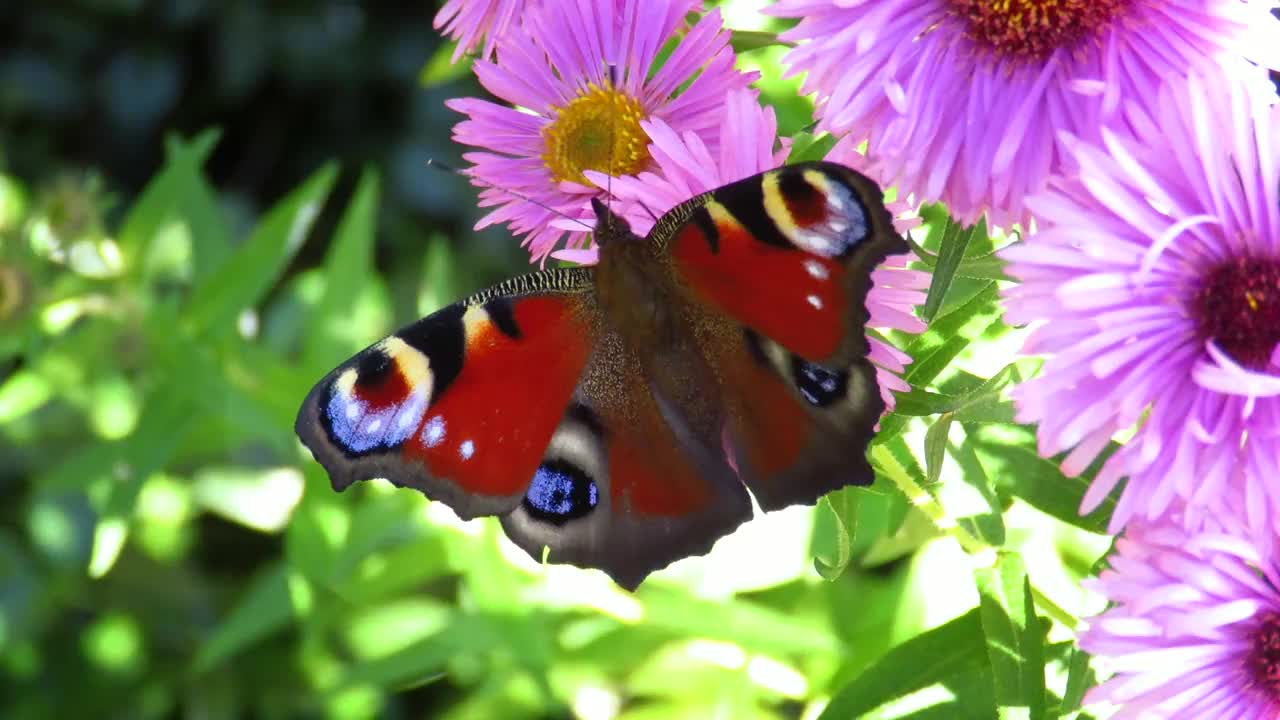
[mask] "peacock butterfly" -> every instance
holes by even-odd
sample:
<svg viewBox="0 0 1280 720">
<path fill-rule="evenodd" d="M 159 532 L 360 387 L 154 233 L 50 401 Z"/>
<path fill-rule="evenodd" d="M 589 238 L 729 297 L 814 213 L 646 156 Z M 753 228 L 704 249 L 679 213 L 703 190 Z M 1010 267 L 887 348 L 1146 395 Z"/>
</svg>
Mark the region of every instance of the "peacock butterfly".
<svg viewBox="0 0 1280 720">
<path fill-rule="evenodd" d="M 367 348 L 322 379 L 303 401 L 295 429 L 340 491 L 361 479 L 381 477 L 446 503 L 464 518 L 496 514 L 510 539 L 538 560 L 546 546 L 551 561 L 602 569 L 624 588 L 633 589 L 650 573 L 680 558 L 703 553 L 752 515 L 748 489 L 765 511 L 814 501 L 829 491 L 874 480 L 865 452 L 884 407 L 868 355 L 865 302 L 875 266 L 908 247 L 893 228 L 878 185 L 853 170 L 832 163 L 804 163 L 769 171 L 696 196 L 668 211 L 642 239 L 602 203 L 594 201 L 599 262 L 596 266 L 552 269 L 516 277 L 430 315 Z"/>
</svg>

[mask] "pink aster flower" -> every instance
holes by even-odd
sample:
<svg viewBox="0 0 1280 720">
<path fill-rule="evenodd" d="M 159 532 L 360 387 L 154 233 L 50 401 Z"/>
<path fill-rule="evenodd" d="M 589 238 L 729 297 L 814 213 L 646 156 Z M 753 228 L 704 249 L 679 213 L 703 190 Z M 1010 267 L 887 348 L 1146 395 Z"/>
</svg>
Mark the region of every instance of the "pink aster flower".
<svg viewBox="0 0 1280 720">
<path fill-rule="evenodd" d="M 1115 720 L 1144 720 L 1148 718 L 1212 718 L 1216 720 L 1247 720 L 1280 717 L 1280 568 L 1265 559 L 1245 534 L 1218 528 L 1189 533 L 1177 523 L 1136 524 L 1125 532 L 1099 579 L 1085 583 L 1108 598 L 1112 607 L 1091 620 L 1078 642 L 1102 667 L 1114 669 L 1116 675 L 1087 693 L 1086 703 L 1105 702 L 1120 705 Z"/>
<path fill-rule="evenodd" d="M 537 0 L 449 0 L 439 11 L 433 21 L 434 28 L 458 42 L 452 58 L 455 63 L 463 54 L 472 50 L 484 42 L 483 57 L 492 57 L 496 41 L 521 14 L 537 4 Z"/>
<path fill-rule="evenodd" d="M 648 151 L 656 166 L 633 176 L 611 177 L 599 172 L 587 172 L 588 178 L 600 188 L 608 187 L 621 204 L 614 210 L 626 218 L 635 232 L 645 235 L 663 212 L 698 194 L 782 165 L 789 151 L 778 143 L 776 119 L 772 108 L 762 108 L 754 91 L 740 90 L 729 93 L 722 115 L 722 121 L 712 142 L 690 130 L 680 131 L 657 117 L 641 124 L 651 141 Z M 924 302 L 930 279 L 927 273 L 905 268 L 909 255 L 893 256 L 872 273 L 874 285 L 866 301 L 872 327 L 918 333 L 926 327 L 914 314 L 914 307 Z M 911 357 L 881 340 L 872 336 L 870 358 L 877 367 L 877 379 L 888 410 L 895 406 L 893 392 L 910 390 L 900 376 Z M 889 203 L 902 231 L 918 222 L 910 208 L 903 203 Z M 589 263 L 595 261 L 595 249 L 556 252 L 556 257 Z"/>
<path fill-rule="evenodd" d="M 1082 512 L 1093 510 L 1124 476 L 1130 477 L 1111 520 L 1113 532 L 1135 516 L 1155 519 L 1179 498 L 1189 504 L 1184 520 L 1193 527 L 1209 516 L 1233 514 L 1244 519 L 1252 532 L 1270 544 L 1280 528 L 1280 119 L 1265 73 L 1183 77 L 1162 87 L 1151 108 L 1126 107 L 1130 131 L 1103 129 L 1101 147 L 1064 138 L 1080 168 L 1078 176 L 1029 201 L 1043 228 L 1024 243 L 1005 249 L 1008 274 L 1023 281 L 1005 293 L 1008 320 L 1037 325 L 1023 351 L 1050 355 L 1039 377 L 1024 383 L 1016 392 L 1021 422 L 1038 422 L 1041 453 L 1051 455 L 1070 450 L 1062 469 L 1074 475 L 1090 464 L 1116 433 L 1136 427 L 1136 436 L 1106 462 L 1083 501 Z"/>
<path fill-rule="evenodd" d="M 713 145 L 727 91 L 748 86 L 756 75 L 739 72 L 717 9 L 692 26 L 659 68 L 656 55 L 676 35 L 691 4 L 686 0 L 570 0 L 545 4 L 499 39 L 496 62 L 478 61 L 474 67 L 480 81 L 492 94 L 522 109 L 473 98 L 449 100 L 448 106 L 469 116 L 453 129 L 456 141 L 484 149 L 463 156 L 474 165 L 467 171 L 481 191 L 481 206 L 496 207 L 476 227 L 503 222 L 523 236 L 535 261 L 544 260 L 568 232 L 570 245 L 581 243 L 592 225 L 589 201 L 601 191 L 586 184 L 584 170 L 599 170 L 631 175 L 652 166 L 641 121 L 660 118 L 678 131 L 695 133 Z M 564 228 L 563 216 L 583 219 L 583 223 Z"/>
<path fill-rule="evenodd" d="M 958 219 L 973 223 L 985 210 L 993 223 L 1002 226 L 1030 220 L 1023 198 L 1043 188 L 1048 178 L 1062 172 L 1068 155 L 1055 138 L 1060 129 L 1084 138 L 1123 102 L 1147 102 L 1167 72 L 1207 67 L 1225 57 L 1243 55 L 1271 67 L 1280 67 L 1277 45 L 1280 24 L 1270 13 L 1271 2 L 1231 0 L 1070 0 L 1049 3 L 1033 0 L 782 0 L 766 12 L 802 21 L 781 37 L 799 43 L 784 59 L 791 73 L 808 73 L 802 90 L 817 93 L 820 128 L 870 142 L 869 154 L 879 169 L 875 174 L 926 201 L 943 201 Z"/>
</svg>

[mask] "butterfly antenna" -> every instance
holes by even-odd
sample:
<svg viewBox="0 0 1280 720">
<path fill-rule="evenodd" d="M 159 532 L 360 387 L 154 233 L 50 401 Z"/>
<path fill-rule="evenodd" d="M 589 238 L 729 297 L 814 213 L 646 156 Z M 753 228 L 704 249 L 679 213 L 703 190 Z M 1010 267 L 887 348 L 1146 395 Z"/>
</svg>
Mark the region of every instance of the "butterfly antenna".
<svg viewBox="0 0 1280 720">
<path fill-rule="evenodd" d="M 571 216 L 538 200 L 508 188 L 504 188 L 469 174 L 444 162 L 429 158 L 426 163 L 430 167 L 452 173 L 468 179 L 472 183 L 484 188 L 494 189 L 539 207 L 555 215 L 580 225 L 588 232 L 594 231 L 594 227 L 577 218 Z"/>
<path fill-rule="evenodd" d="M 612 181 L 614 173 L 614 150 L 616 145 L 617 131 L 616 113 L 610 116 L 610 126 L 608 160 L 607 164 L 608 178 L 606 184 L 606 195 L 611 201 L 616 199 L 612 192 Z M 611 63 L 607 67 L 608 80 L 611 92 L 618 86 L 617 66 Z"/>
</svg>

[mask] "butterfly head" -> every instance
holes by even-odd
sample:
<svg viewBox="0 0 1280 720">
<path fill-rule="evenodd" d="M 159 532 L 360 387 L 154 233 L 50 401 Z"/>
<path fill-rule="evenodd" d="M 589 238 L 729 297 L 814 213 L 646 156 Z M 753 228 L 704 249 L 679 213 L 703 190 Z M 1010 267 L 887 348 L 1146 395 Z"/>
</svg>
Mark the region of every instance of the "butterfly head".
<svg viewBox="0 0 1280 720">
<path fill-rule="evenodd" d="M 604 246 L 613 242 L 631 239 L 639 239 L 631 230 L 628 222 L 620 216 L 616 214 L 599 198 L 592 198 L 591 203 L 596 216 L 596 223 L 594 233 L 595 242 L 600 246 Z"/>
</svg>

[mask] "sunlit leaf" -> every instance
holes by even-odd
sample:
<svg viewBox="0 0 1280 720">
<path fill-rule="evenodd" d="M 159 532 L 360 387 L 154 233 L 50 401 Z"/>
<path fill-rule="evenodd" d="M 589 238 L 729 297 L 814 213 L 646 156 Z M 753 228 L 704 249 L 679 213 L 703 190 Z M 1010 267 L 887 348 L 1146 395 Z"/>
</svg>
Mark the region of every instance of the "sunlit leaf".
<svg viewBox="0 0 1280 720">
<path fill-rule="evenodd" d="M 976 569 L 975 574 L 980 596 L 980 612 L 994 682 L 995 696 L 1001 720 L 1027 719 L 1038 720 L 1046 717 L 1043 631 L 1038 618 L 1022 558 L 1017 553 L 1000 552 L 994 567 Z"/>
<path fill-rule="evenodd" d="M 319 213 L 321 206 L 336 177 L 336 167 L 329 165 L 314 173 L 307 181 L 268 212 L 248 239 L 221 266 L 202 282 L 195 286 L 184 315 L 184 325 L 197 335 L 212 328 L 229 326 L 240 312 L 256 303 L 275 281 L 302 243 Z"/>
<path fill-rule="evenodd" d="M 987 717 L 995 717 L 996 710 L 989 689 L 984 693 L 975 679 L 987 680 L 991 672 L 985 649 L 984 637 L 978 611 L 975 609 L 951 621 L 914 637 L 893 648 L 852 682 L 837 691 L 818 720 L 844 720 L 860 717 L 883 705 L 916 693 L 922 694 L 921 703 L 938 709 L 939 717 L 985 717 L 981 714 L 971 714 L 964 709 L 984 709 Z"/>
<path fill-rule="evenodd" d="M 362 287 L 369 282 L 372 266 L 379 192 L 379 180 L 376 171 L 365 169 L 346 210 L 339 223 L 325 261 L 324 272 L 324 295 L 311 313 L 304 338 L 304 367 L 314 368 L 317 373 L 325 371 L 353 349 L 344 341 L 349 335 L 347 325 Z"/>
<path fill-rule="evenodd" d="M 126 258 L 134 263 L 146 254 L 149 244 L 163 225 L 171 218 L 178 207 L 192 177 L 205 162 L 219 140 L 220 132 L 216 130 L 205 130 L 187 144 L 173 137 L 167 144 L 168 157 L 166 165 L 149 183 L 126 215 L 118 235 L 119 245 Z"/>
<path fill-rule="evenodd" d="M 1006 426 L 966 424 L 965 429 L 972 447 L 998 489 L 1022 499 L 1034 507 L 1060 520 L 1092 532 L 1104 533 L 1115 506 L 1115 494 L 1107 498 L 1096 511 L 1086 516 L 1079 515 L 1080 503 L 1090 484 L 1098 462 L 1090 471 L 1075 477 L 1067 477 L 1057 464 L 1040 456 L 1036 449 L 1034 433 L 1019 426 Z"/>
</svg>

